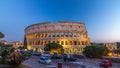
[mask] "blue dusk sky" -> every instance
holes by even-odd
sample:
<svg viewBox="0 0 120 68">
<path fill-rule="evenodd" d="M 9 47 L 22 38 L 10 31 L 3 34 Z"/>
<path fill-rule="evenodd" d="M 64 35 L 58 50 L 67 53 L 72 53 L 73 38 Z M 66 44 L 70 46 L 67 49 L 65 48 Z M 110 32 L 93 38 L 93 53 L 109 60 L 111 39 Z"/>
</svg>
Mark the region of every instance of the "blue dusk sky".
<svg viewBox="0 0 120 68">
<path fill-rule="evenodd" d="M 84 22 L 85 24 L 88 32 L 88 36 L 89 36 L 91 41 L 94 42 L 115 42 L 120 41 L 120 0 L 0 0 L 0 32 L 4 33 L 5 34 L 5 38 L 3 38 L 4 40 L 11 41 L 23 41 L 24 37 L 24 29 L 28 26 L 32 24 L 43 22 L 51 22 L 55 23 L 59 21 L 67 21 Z"/>
</svg>

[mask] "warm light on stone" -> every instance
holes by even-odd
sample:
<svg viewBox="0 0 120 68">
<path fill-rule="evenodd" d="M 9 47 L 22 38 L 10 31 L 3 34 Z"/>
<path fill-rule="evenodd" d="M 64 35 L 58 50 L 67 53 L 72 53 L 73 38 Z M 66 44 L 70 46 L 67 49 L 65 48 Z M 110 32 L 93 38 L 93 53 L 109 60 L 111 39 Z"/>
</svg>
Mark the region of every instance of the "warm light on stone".
<svg viewBox="0 0 120 68">
<path fill-rule="evenodd" d="M 44 50 L 45 45 L 49 43 L 54 42 L 58 43 L 64 47 L 65 53 L 71 53 L 69 54 L 77 53 L 81 53 L 83 50 L 83 48 L 89 45 L 90 45 L 90 40 L 88 36 L 86 28 L 84 23 L 78 22 L 71 22 L 61 21 L 55 24 L 48 22 L 41 23 L 35 24 L 28 26 L 25 30 L 25 35 L 27 40 L 27 44 L 30 46 L 26 47 L 29 49 L 27 50 L 35 50 L 33 51 L 43 52 Z"/>
</svg>

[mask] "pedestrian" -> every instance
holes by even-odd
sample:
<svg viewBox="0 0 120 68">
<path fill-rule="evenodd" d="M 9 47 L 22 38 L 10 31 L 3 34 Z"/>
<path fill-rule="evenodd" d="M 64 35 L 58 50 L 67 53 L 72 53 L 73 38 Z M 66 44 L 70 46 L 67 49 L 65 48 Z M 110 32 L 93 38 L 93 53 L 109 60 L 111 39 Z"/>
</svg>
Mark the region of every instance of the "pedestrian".
<svg viewBox="0 0 120 68">
<path fill-rule="evenodd" d="M 67 58 L 70 58 L 70 54 L 69 55 L 68 53 Z"/>
<path fill-rule="evenodd" d="M 63 59 L 65 63 L 67 59 L 67 55 L 63 55 Z"/>
</svg>

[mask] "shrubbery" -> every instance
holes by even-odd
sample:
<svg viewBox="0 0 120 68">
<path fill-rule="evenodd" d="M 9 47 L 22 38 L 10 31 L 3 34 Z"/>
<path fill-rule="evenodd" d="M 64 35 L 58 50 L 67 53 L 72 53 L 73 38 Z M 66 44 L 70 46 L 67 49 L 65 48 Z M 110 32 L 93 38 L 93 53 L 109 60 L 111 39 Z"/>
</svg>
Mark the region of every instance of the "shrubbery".
<svg viewBox="0 0 120 68">
<path fill-rule="evenodd" d="M 88 58 L 102 58 L 102 57 L 107 55 L 110 51 L 109 52 L 108 48 L 103 45 L 93 45 L 89 46 L 86 46 L 84 49 L 83 54 Z"/>
<path fill-rule="evenodd" d="M 20 65 L 22 62 L 28 58 L 30 58 L 28 57 L 32 55 L 28 53 L 27 52 L 25 53 L 20 53 L 20 50 L 19 49 L 15 49 L 11 46 L 13 45 L 8 45 L 0 44 L 0 64 L 7 65 L 11 65 L 13 67 Z"/>
<path fill-rule="evenodd" d="M 56 53 L 63 54 L 64 52 L 63 46 L 57 43 L 53 42 L 54 43 L 50 43 L 46 44 L 45 48 L 44 49 L 44 50 L 52 53 Z"/>
</svg>

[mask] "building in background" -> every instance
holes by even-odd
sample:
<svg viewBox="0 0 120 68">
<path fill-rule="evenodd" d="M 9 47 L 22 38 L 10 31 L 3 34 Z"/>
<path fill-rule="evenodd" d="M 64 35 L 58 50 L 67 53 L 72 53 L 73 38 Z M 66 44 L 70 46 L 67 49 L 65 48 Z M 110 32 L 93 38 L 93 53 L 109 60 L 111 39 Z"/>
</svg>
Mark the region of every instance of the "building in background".
<svg viewBox="0 0 120 68">
<path fill-rule="evenodd" d="M 111 51 L 117 50 L 117 43 L 104 43 L 105 46 Z"/>
<path fill-rule="evenodd" d="M 9 43 L 5 40 L 1 40 L 0 43 L 4 44 L 8 44 Z"/>
<path fill-rule="evenodd" d="M 23 42 L 21 41 L 17 41 L 9 42 L 5 40 L 1 40 L 0 43 L 7 45 L 13 45 L 14 48 L 23 47 Z"/>
<path fill-rule="evenodd" d="M 13 45 L 14 48 L 23 47 L 23 41 L 15 41 L 14 40 Z"/>
<path fill-rule="evenodd" d="M 59 22 L 54 24 L 49 22 L 40 23 L 31 25 L 27 27 L 26 26 L 25 33 L 25 34 L 27 42 L 27 46 L 28 50 L 32 50 L 35 51 L 40 52 L 44 51 L 44 48 L 46 44 L 54 42 L 61 44 L 64 47 L 65 53 L 73 54 L 74 53 L 81 53 L 86 46 L 90 45 L 90 39 L 89 39 L 87 31 L 84 23 L 78 22 L 73 22 L 61 21 Z"/>
</svg>

